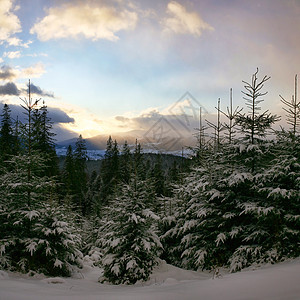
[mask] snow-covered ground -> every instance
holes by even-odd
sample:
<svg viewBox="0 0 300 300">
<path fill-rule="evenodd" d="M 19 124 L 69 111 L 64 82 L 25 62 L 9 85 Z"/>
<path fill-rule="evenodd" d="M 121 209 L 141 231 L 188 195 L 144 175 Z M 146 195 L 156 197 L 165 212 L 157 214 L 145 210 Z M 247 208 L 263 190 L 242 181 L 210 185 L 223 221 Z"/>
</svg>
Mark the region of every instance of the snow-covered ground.
<svg viewBox="0 0 300 300">
<path fill-rule="evenodd" d="M 90 160 L 99 160 L 103 159 L 105 154 L 106 150 L 87 150 L 87 155 Z M 182 152 L 181 150 L 175 151 L 157 151 L 159 150 L 148 148 L 150 149 L 143 149 L 143 153 L 163 154 L 168 154 L 176 156 L 182 156 Z M 56 154 L 59 156 L 65 156 L 67 151 L 67 148 L 65 147 L 57 147 L 56 150 Z M 191 156 L 193 154 L 192 153 L 189 149 L 185 149 L 183 154 L 186 158 Z"/>
<path fill-rule="evenodd" d="M 87 266 L 74 278 L 46 278 L 40 275 L 29 277 L 25 275 L 0 271 L 0 300 L 49 300 L 55 299 L 64 300 L 68 299 L 77 300 L 100 300 L 166 300 L 208 300 L 212 299 L 217 300 L 259 300 L 300 300 L 300 259 L 295 260 L 271 266 L 265 266 L 255 270 L 251 269 L 242 272 L 231 274 L 223 274 L 221 278 L 212 279 L 212 274 L 188 271 L 163 263 L 155 270 L 148 282 L 131 286 L 116 286 L 98 283 L 98 278 L 101 273 L 100 269 Z"/>
<path fill-rule="evenodd" d="M 104 158 L 104 155 L 106 150 L 87 150 L 87 155 L 90 160 L 99 160 Z M 65 156 L 67 151 L 67 148 L 65 147 L 57 147 L 56 150 L 56 154 L 59 156 Z"/>
</svg>

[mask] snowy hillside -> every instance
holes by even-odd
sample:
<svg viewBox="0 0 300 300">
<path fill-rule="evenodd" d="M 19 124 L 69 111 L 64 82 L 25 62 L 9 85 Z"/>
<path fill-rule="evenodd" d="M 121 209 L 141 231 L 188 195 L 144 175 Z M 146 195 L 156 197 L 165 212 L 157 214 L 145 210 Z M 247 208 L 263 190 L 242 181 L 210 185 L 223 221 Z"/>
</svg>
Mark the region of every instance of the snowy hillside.
<svg viewBox="0 0 300 300">
<path fill-rule="evenodd" d="M 212 279 L 212 274 L 197 272 L 183 270 L 163 263 L 155 270 L 148 282 L 131 286 L 126 286 L 122 285 L 118 286 L 98 283 L 98 278 L 101 273 L 101 269 L 85 266 L 81 273 L 71 278 L 46 278 L 39 275 L 33 277 L 0 271 L 0 300 L 48 300 L 57 299 L 64 300 L 68 299 L 77 300 L 87 299 L 88 300 L 100 299 L 107 300 L 175 300 L 179 299 L 192 300 L 215 300 L 219 299 L 226 300 L 258 299 L 267 300 L 293 300 L 300 299 L 300 259 L 275 265 L 270 265 L 262 267 L 256 270 L 250 269 L 240 272 L 232 274 L 225 274 L 224 271 L 220 278 Z"/>
<path fill-rule="evenodd" d="M 143 153 L 162 154 L 167 154 L 177 156 L 182 156 L 182 153 L 185 157 L 189 157 L 193 154 L 192 153 L 189 149 L 185 149 L 183 154 L 181 150 L 175 151 L 157 151 L 159 150 L 148 148 L 150 149 L 143 149 Z M 93 149 L 87 149 L 86 152 L 87 156 L 89 160 L 100 160 L 104 158 L 105 152 L 107 150 Z M 56 147 L 56 154 L 59 156 L 66 156 L 67 151 L 67 147 Z"/>
<path fill-rule="evenodd" d="M 105 150 L 87 150 L 87 157 L 91 160 L 97 160 L 102 159 L 104 158 Z M 59 156 L 65 156 L 67 152 L 67 148 L 65 147 L 56 147 L 56 154 Z"/>
</svg>

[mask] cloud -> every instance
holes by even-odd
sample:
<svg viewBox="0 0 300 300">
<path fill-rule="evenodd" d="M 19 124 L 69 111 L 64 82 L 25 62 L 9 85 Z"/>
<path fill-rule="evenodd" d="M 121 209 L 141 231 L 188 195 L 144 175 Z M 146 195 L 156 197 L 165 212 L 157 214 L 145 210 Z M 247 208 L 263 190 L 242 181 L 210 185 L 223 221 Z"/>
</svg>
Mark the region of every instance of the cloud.
<svg viewBox="0 0 300 300">
<path fill-rule="evenodd" d="M 16 75 L 12 68 L 6 65 L 5 65 L 0 68 L 0 80 L 11 80 L 15 78 L 16 76 Z"/>
<path fill-rule="evenodd" d="M 47 97 L 54 98 L 54 93 L 52 92 L 48 92 L 44 90 L 43 90 L 39 87 L 31 83 L 30 85 L 30 89 L 31 93 L 37 95 Z M 27 87 L 29 86 L 27 83 Z"/>
<path fill-rule="evenodd" d="M 52 122 L 55 123 L 74 123 L 75 121 L 75 119 L 71 117 L 65 112 L 62 110 L 58 108 L 55 108 L 52 107 L 48 108 L 49 115 L 48 115 Z"/>
<path fill-rule="evenodd" d="M 179 34 L 190 34 L 196 36 L 201 36 L 204 30 L 214 30 L 212 26 L 205 22 L 197 13 L 193 12 L 188 12 L 184 6 L 175 1 L 168 2 L 167 12 L 170 16 L 163 21 L 163 25 L 165 26 L 165 31 L 172 32 Z"/>
<path fill-rule="evenodd" d="M 41 41 L 46 41 L 51 39 L 72 38 L 77 38 L 82 36 L 88 39 L 95 41 L 101 39 L 106 39 L 112 41 L 120 39 L 114 34 L 121 30 L 131 30 L 135 28 L 138 17 L 136 13 L 125 9 L 120 10 L 107 6 L 92 5 L 88 3 L 81 3 L 75 5 L 70 4 L 57 7 L 50 8 L 47 15 L 32 27 L 30 31 L 31 34 L 36 34 Z"/>
<path fill-rule="evenodd" d="M 29 40 L 29 41 L 25 43 L 20 39 L 16 37 L 11 37 L 6 40 L 9 45 L 12 46 L 17 46 L 27 48 L 29 48 L 29 45 L 33 42 Z"/>
<path fill-rule="evenodd" d="M 37 57 L 41 56 L 44 57 L 48 57 L 48 54 L 46 53 L 30 53 L 32 54 L 28 54 L 25 56 L 33 57 Z"/>
<path fill-rule="evenodd" d="M 5 84 L 0 86 L 0 95 L 9 95 L 13 96 L 12 95 L 16 96 L 20 95 L 20 91 L 14 83 L 10 82 L 9 82 Z"/>
<path fill-rule="evenodd" d="M 9 82 L 5 84 L 0 86 L 0 95 L 18 96 L 22 93 L 23 93 L 27 94 L 28 90 L 28 89 L 19 89 L 16 85 L 16 84 L 12 82 Z M 36 95 L 45 97 L 54 98 L 54 94 L 55 93 L 46 91 L 35 85 L 31 83 L 30 86 L 31 90 L 31 94 L 35 94 Z M 0 72 L 0 80 L 2 74 L 5 79 L 6 79 L 10 77 L 9 68 L 8 71 Z M 28 84 L 27 83 L 27 88 L 28 88 Z"/>
<path fill-rule="evenodd" d="M 54 138 L 56 142 L 58 142 L 68 140 L 74 138 L 78 138 L 78 134 L 75 132 L 71 130 L 65 128 L 63 124 L 59 123 L 54 123 L 53 126 L 53 132 L 56 134 Z"/>
<path fill-rule="evenodd" d="M 37 78 L 39 77 L 46 72 L 45 69 L 44 65 L 42 63 L 38 63 L 30 67 L 26 68 L 22 70 L 20 76 L 24 78 Z"/>
<path fill-rule="evenodd" d="M 10 37 L 16 33 L 21 32 L 21 26 L 20 21 L 16 15 L 15 16 L 14 11 L 18 8 L 13 6 L 14 0 L 0 0 L 0 41 L 5 41 L 10 38 Z"/>
<path fill-rule="evenodd" d="M 127 133 L 123 132 L 122 136 L 126 135 L 131 135 L 138 139 L 146 149 L 151 148 L 163 150 L 180 150 L 184 147 L 189 146 L 194 146 L 196 139 L 192 136 L 195 132 L 194 128 L 198 128 L 199 120 L 196 118 L 192 118 L 192 116 L 183 115 L 183 114 L 178 115 L 172 114 L 168 112 L 164 113 L 154 109 L 152 109 L 146 112 L 142 112 L 140 115 L 133 117 L 128 117 L 118 116 L 114 118 L 122 124 L 119 128 L 127 128 Z M 191 130 L 187 129 L 187 127 L 183 125 L 187 118 L 189 118 Z"/>
<path fill-rule="evenodd" d="M 13 68 L 7 65 L 3 65 L 0 69 L 0 80 L 6 80 L 10 81 L 19 78 L 37 78 L 41 76 L 41 75 L 45 73 L 45 68 L 43 64 L 42 63 L 38 63 L 30 67 L 22 69 L 20 68 Z"/>
<path fill-rule="evenodd" d="M 51 120 L 54 124 L 61 124 L 72 123 L 74 122 L 74 118 L 70 117 L 67 113 L 60 109 L 61 108 L 48 107 L 48 115 Z M 22 105 L 14 104 L 9 104 L 9 106 L 11 110 L 11 117 L 14 119 L 18 118 L 21 122 L 26 122 L 25 118 L 24 113 L 23 115 L 24 109 L 20 106 Z M 1 102 L 0 100 L 0 112 L 2 111 L 4 103 L 3 101 Z"/>
<path fill-rule="evenodd" d="M 116 120 L 120 122 L 121 122 L 125 123 L 129 121 L 131 119 L 121 116 L 116 116 L 115 119 Z"/>
<path fill-rule="evenodd" d="M 64 125 L 67 124 L 74 123 L 72 122 L 76 121 L 60 108 L 48 107 L 48 115 L 51 120 L 53 123 L 53 130 L 52 130 L 56 135 L 54 138 L 57 140 L 64 140 L 79 136 L 78 135 L 78 134 L 71 130 L 64 128 Z M 9 104 L 9 106 L 11 110 L 11 116 L 12 120 L 18 120 L 23 123 L 26 122 L 26 117 L 24 113 L 24 109 L 18 104 Z M 0 113 L 1 113 L 3 109 L 4 101 L 0 102 Z"/>
<path fill-rule="evenodd" d="M 21 52 L 19 51 L 13 51 L 11 52 L 4 52 L 3 57 L 8 57 L 6 58 L 12 59 L 21 57 Z"/>
</svg>

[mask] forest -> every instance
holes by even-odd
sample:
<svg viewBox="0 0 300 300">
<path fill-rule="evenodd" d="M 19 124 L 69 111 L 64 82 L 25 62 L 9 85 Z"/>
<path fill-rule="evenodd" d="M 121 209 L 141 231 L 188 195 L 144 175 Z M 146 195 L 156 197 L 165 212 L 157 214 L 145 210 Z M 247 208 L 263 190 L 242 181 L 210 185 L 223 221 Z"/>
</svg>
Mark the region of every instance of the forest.
<svg viewBox="0 0 300 300">
<path fill-rule="evenodd" d="M 126 142 L 121 146 L 109 136 L 105 155 L 98 172 L 87 173 L 86 145 L 83 137 L 79 135 L 74 149 L 69 146 L 61 168 L 55 149 L 55 137 L 45 101 L 31 99 L 30 86 L 28 98 L 20 99 L 27 121 L 12 120 L 10 106 L 5 104 L 1 113 L 0 142 L 0 269 L 27 273 L 36 272 L 51 276 L 69 276 L 81 267 L 86 256 L 105 271 L 99 281 L 117 284 L 131 284 L 147 280 L 160 258 L 177 267 L 193 270 L 211 270 L 215 272 L 224 267 L 234 272 L 253 265 L 278 262 L 300 256 L 300 102 L 297 97 L 297 76 L 295 76 L 295 89 L 290 99 L 280 96 L 285 126 L 273 129 L 280 117 L 260 108 L 266 94 L 265 85 L 270 77 L 260 77 L 257 69 L 249 82 L 243 81 L 244 108 L 233 107 L 232 100 L 224 113 L 218 105 L 216 122 L 201 123 L 196 130 L 197 146 L 193 148 L 191 157 L 174 159 L 171 164 L 165 164 L 166 155 L 157 155 L 151 159 L 144 152 L 139 141 L 132 148 Z M 222 114 L 226 122 L 219 122 Z"/>
</svg>

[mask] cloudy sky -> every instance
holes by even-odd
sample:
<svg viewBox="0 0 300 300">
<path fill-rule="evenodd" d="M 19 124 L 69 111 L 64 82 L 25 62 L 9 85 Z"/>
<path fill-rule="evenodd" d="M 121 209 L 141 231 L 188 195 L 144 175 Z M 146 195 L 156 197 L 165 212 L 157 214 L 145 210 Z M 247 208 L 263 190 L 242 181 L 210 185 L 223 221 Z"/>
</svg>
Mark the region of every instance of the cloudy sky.
<svg viewBox="0 0 300 300">
<path fill-rule="evenodd" d="M 300 0 L 179 0 L 175 1 L 159 0 L 0 0 L 0 100 L 13 105 L 21 103 L 19 97 L 25 97 L 29 78 L 36 98 L 42 97 L 53 111 L 52 115 L 60 132 L 59 139 L 65 138 L 70 131 L 89 137 L 99 134 L 136 130 L 146 131 L 163 117 L 171 128 L 185 125 L 175 117 L 188 107 L 201 105 L 206 113 L 213 115 L 219 97 L 224 110 L 228 104 L 229 89 L 233 87 L 233 100 L 236 105 L 244 106 L 241 91 L 243 87 L 242 80 L 249 81 L 258 66 L 260 76 L 271 76 L 264 89 L 268 92 L 264 105 L 274 113 L 281 114 L 280 94 L 289 100 L 293 92 L 293 78 L 300 68 Z"/>
</svg>

